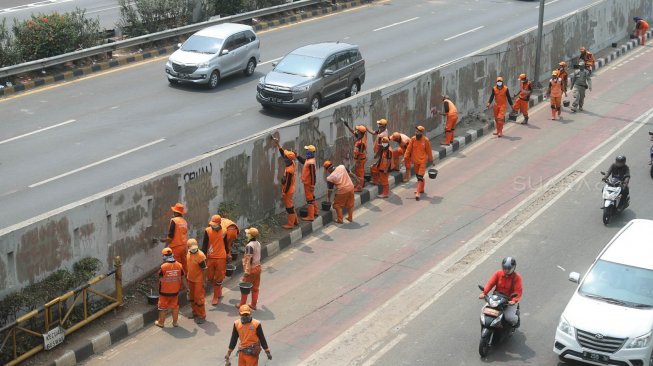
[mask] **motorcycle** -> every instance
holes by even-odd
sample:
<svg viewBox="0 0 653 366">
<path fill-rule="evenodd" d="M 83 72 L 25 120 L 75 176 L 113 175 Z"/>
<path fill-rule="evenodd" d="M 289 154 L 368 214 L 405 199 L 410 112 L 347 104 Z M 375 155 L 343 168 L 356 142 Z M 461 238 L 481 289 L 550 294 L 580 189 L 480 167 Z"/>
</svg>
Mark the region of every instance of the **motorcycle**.
<svg viewBox="0 0 653 366">
<path fill-rule="evenodd" d="M 653 146 L 651 146 L 650 151 L 650 156 L 651 160 L 649 164 L 650 165 L 651 165 L 650 171 L 650 175 L 653 180 Z M 651 141 L 653 141 L 653 132 L 649 132 L 649 134 L 651 137 Z"/>
<path fill-rule="evenodd" d="M 517 293 L 509 296 L 500 292 L 495 292 L 491 295 L 487 294 L 485 297 L 486 304 L 482 307 L 480 319 L 481 327 L 481 335 L 479 343 L 479 353 L 482 358 L 487 357 L 490 348 L 499 344 L 511 336 L 514 331 L 519 325 L 513 327 L 511 324 L 506 321 L 503 314 L 505 309 L 509 304 L 509 299 L 516 297 Z M 519 302 L 517 305 L 517 314 L 519 318 Z M 477 286 L 483 291 L 483 286 Z"/>
<path fill-rule="evenodd" d="M 622 202 L 622 190 L 623 184 L 621 180 L 611 176 L 611 177 L 602 179 L 605 183 L 602 194 L 604 202 L 603 208 L 603 221 L 604 225 L 608 225 L 613 216 L 623 211 L 628 206 L 629 202 Z M 605 171 L 600 173 L 605 176 Z"/>
</svg>

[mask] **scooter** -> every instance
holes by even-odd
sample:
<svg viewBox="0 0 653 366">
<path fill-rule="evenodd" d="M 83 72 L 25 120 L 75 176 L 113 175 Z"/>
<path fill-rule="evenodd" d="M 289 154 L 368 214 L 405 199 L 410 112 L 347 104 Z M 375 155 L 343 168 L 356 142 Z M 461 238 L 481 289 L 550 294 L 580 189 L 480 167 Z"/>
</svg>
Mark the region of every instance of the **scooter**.
<svg viewBox="0 0 653 366">
<path fill-rule="evenodd" d="M 519 325 L 514 327 L 506 321 L 503 314 L 505 309 L 508 305 L 509 299 L 517 296 L 517 294 L 513 294 L 509 296 L 500 292 L 495 292 L 491 295 L 487 294 L 485 297 L 486 304 L 481 309 L 480 321 L 481 325 L 481 335 L 479 343 L 479 353 L 482 358 L 487 357 L 490 348 L 499 344 L 511 336 L 514 331 Z M 517 304 L 517 315 L 519 318 L 519 304 Z M 480 285 L 478 287 L 483 291 L 484 287 Z"/>
<path fill-rule="evenodd" d="M 629 202 L 621 203 L 622 195 L 622 181 L 614 177 L 610 177 L 608 178 L 602 178 L 605 183 L 602 194 L 604 202 L 603 208 L 603 221 L 604 225 L 608 225 L 613 216 L 623 211 L 628 206 Z M 600 173 L 605 176 L 605 171 Z"/>
<path fill-rule="evenodd" d="M 653 146 L 651 146 L 650 151 L 650 156 L 651 160 L 649 164 L 650 165 L 651 165 L 650 171 L 650 175 L 653 180 Z M 653 132 L 649 132 L 649 134 L 651 137 L 651 141 L 653 141 Z"/>
</svg>

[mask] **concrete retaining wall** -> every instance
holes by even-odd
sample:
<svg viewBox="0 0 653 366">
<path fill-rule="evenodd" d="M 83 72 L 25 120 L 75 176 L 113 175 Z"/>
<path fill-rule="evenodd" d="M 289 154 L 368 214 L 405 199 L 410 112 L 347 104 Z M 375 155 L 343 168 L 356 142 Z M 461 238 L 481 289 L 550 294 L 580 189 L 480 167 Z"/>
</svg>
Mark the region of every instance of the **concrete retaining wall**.
<svg viewBox="0 0 653 366">
<path fill-rule="evenodd" d="M 190 236 L 198 236 L 222 200 L 236 202 L 242 215 L 238 220 L 241 225 L 259 220 L 281 211 L 279 179 L 282 174 L 283 164 L 278 153 L 270 143 L 269 134 L 273 133 L 280 138 L 285 148 L 299 150 L 309 143 L 318 147 L 318 161 L 350 162 L 353 139 L 340 122 L 340 118 L 372 126 L 377 119 L 384 118 L 390 120 L 390 130 L 411 133 L 418 121 L 432 131 L 443 132 L 441 121 L 428 117 L 431 106 L 441 106 L 441 94 L 449 94 L 456 103 L 464 118 L 481 113 L 496 76 L 503 75 L 513 92 L 517 89 L 516 77 L 521 72 L 531 73 L 534 65 L 536 31 L 533 29 L 452 62 L 365 93 L 215 151 L 131 182 L 0 231 L 0 296 L 40 279 L 57 269 L 70 266 L 78 259 L 87 256 L 99 257 L 108 269 L 114 256 L 121 255 L 124 265 L 124 279 L 128 284 L 159 266 L 161 244 L 153 242 L 153 238 L 164 237 L 170 216 L 170 206 L 179 200 L 187 205 Z M 541 80 L 546 79 L 552 67 L 562 60 L 570 60 L 582 45 L 597 51 L 626 36 L 635 15 L 649 18 L 652 12 L 650 0 L 606 0 L 545 24 Z M 302 188 L 299 183 L 295 197 L 297 206 L 304 204 Z M 325 194 L 326 187 L 321 180 L 315 190 L 318 196 Z"/>
</svg>

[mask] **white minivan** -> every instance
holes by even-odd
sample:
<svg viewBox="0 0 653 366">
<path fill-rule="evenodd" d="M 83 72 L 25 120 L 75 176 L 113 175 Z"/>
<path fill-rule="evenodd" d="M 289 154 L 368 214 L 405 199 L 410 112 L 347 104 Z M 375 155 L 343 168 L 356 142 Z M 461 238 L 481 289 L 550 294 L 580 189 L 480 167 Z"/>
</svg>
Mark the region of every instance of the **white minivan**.
<svg viewBox="0 0 653 366">
<path fill-rule="evenodd" d="M 594 365 L 643 366 L 653 366 L 653 344 L 652 340 L 653 320 L 653 220 L 636 219 L 629 222 L 604 248 L 580 282 L 580 274 L 572 272 L 569 277 L 570 281 L 580 283 L 566 307 L 560 319 L 556 332 L 553 350 L 558 354 L 561 360 L 575 360 Z"/>
</svg>

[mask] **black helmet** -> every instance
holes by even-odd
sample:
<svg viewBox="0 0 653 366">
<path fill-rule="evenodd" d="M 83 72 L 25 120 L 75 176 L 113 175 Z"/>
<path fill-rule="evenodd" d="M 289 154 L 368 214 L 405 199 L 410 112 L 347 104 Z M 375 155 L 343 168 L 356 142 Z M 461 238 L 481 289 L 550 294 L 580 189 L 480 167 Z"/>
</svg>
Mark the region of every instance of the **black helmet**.
<svg viewBox="0 0 653 366">
<path fill-rule="evenodd" d="M 515 258 L 511 257 L 505 257 L 502 262 L 502 269 L 509 274 L 513 273 L 516 267 L 516 262 Z"/>
<path fill-rule="evenodd" d="M 626 163 L 626 157 L 622 155 L 620 155 L 616 157 L 615 161 L 618 163 Z"/>
</svg>

